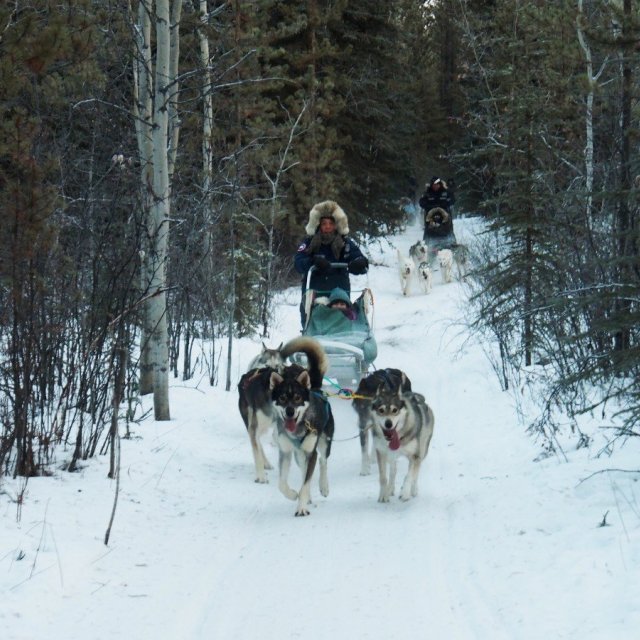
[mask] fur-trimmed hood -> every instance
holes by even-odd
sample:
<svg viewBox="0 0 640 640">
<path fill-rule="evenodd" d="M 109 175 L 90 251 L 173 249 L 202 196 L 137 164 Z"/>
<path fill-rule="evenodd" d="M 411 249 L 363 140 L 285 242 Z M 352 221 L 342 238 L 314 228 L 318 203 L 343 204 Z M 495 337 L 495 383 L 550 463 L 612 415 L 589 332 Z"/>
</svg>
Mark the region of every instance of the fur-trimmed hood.
<svg viewBox="0 0 640 640">
<path fill-rule="evenodd" d="M 434 222 L 436 216 L 439 216 L 441 219 L 440 225 L 446 223 L 449 219 L 449 215 L 447 211 L 440 207 L 435 207 L 430 209 L 427 214 L 425 218 L 427 223 L 431 223 Z"/>
<path fill-rule="evenodd" d="M 336 229 L 339 235 L 344 236 L 349 233 L 348 218 L 344 210 L 334 201 L 328 200 L 315 204 L 312 208 L 309 214 L 309 220 L 305 228 L 307 235 L 314 235 L 320 223 L 321 218 L 328 217 L 333 218 L 336 224 Z"/>
</svg>

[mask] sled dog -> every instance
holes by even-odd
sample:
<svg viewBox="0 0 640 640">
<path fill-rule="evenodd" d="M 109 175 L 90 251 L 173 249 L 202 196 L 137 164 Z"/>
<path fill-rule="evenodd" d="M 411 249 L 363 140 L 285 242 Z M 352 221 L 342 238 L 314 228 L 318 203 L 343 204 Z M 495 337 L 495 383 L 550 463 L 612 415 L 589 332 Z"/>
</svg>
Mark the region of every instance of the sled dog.
<svg viewBox="0 0 640 640">
<path fill-rule="evenodd" d="M 463 244 L 457 244 L 452 247 L 453 257 L 459 279 L 463 279 L 467 275 L 469 259 L 469 250 L 467 246 Z"/>
<path fill-rule="evenodd" d="M 271 429 L 275 422 L 275 413 L 271 398 L 271 374 L 283 370 L 284 366 L 274 368 L 267 366 L 251 369 L 242 376 L 238 384 L 239 399 L 238 404 L 241 415 L 249 436 L 254 460 L 255 472 L 255 482 L 265 484 L 268 480 L 265 470 L 269 470 L 273 468 L 266 455 L 262 446 L 261 440 Z M 298 368 L 302 371 L 302 367 Z"/>
<path fill-rule="evenodd" d="M 427 244 L 422 240 L 420 240 L 410 247 L 409 251 L 409 255 L 412 259 L 417 267 L 421 262 L 428 262 L 429 258 L 429 252 Z"/>
<path fill-rule="evenodd" d="M 255 483 L 268 483 L 265 471 L 273 468 L 266 456 L 261 441 L 262 437 L 269 432 L 275 421 L 275 416 L 270 396 L 270 375 L 272 371 L 281 371 L 284 367 L 284 359 L 280 351 L 282 344 L 276 349 L 267 348 L 263 343 L 261 353 L 254 357 L 249 366 L 248 370 L 241 378 L 238 385 L 239 398 L 238 403 L 239 409 L 250 439 L 255 469 Z"/>
<path fill-rule="evenodd" d="M 376 392 L 371 408 L 373 441 L 377 456 L 380 488 L 378 502 L 387 502 L 394 493 L 398 457 L 402 455 L 408 458 L 408 471 L 401 488 L 400 499 L 406 501 L 417 495 L 417 482 L 421 464 L 427 454 L 434 427 L 434 415 L 423 396 L 411 391 L 395 390 L 382 386 Z"/>
<path fill-rule="evenodd" d="M 452 249 L 441 249 L 438 253 L 438 260 L 442 273 L 442 281 L 449 284 L 452 280 L 453 254 Z"/>
<path fill-rule="evenodd" d="M 358 416 L 358 422 L 361 450 L 361 464 L 360 475 L 370 475 L 371 461 L 369 451 L 369 431 L 372 426 L 373 417 L 371 408 L 375 396 L 380 386 L 394 390 L 411 391 L 411 383 L 408 377 L 399 369 L 388 368 L 377 370 L 361 379 L 351 404 Z"/>
<path fill-rule="evenodd" d="M 424 261 L 419 263 L 417 273 L 420 284 L 422 289 L 424 293 L 430 293 L 432 286 L 433 277 L 432 276 L 432 270 L 428 262 Z"/>
<path fill-rule="evenodd" d="M 397 251 L 402 294 L 406 296 L 410 294 L 412 274 L 414 273 L 414 265 L 412 260 L 403 256 L 399 248 Z"/>
<path fill-rule="evenodd" d="M 284 360 L 281 353 L 282 343 L 275 349 L 267 347 L 263 341 L 262 346 L 262 352 L 254 357 L 248 367 L 248 371 L 259 368 L 268 367 L 279 369 L 284 366 Z"/>
<path fill-rule="evenodd" d="M 282 372 L 272 371 L 270 377 L 271 397 L 276 419 L 277 439 L 279 450 L 279 490 L 289 499 L 298 501 L 295 516 L 309 516 L 310 485 L 318 456 L 320 469 L 319 485 L 321 494 L 326 497 L 329 492 L 327 466 L 334 430 L 334 420 L 329 402 L 321 390 L 323 377 L 328 368 L 329 363 L 321 344 L 309 337 L 302 336 L 287 342 L 281 351 L 284 358 L 299 352 L 307 354 L 308 369 L 293 365 L 285 368 Z M 300 490 L 296 491 L 289 486 L 288 478 L 293 455 L 302 472 L 303 480 Z"/>
</svg>

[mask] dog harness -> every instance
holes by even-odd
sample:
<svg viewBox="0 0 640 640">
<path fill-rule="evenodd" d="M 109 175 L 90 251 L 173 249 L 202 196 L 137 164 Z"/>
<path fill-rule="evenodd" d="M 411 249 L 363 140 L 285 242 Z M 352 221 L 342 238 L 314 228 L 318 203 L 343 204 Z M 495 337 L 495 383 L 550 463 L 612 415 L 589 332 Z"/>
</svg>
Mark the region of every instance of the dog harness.
<svg viewBox="0 0 640 640">
<path fill-rule="evenodd" d="M 323 429 L 327 425 L 330 415 L 330 405 L 327 396 L 324 392 L 320 391 L 312 391 L 310 392 L 323 401 L 324 410 L 325 414 L 325 420 L 324 418 Z"/>
</svg>

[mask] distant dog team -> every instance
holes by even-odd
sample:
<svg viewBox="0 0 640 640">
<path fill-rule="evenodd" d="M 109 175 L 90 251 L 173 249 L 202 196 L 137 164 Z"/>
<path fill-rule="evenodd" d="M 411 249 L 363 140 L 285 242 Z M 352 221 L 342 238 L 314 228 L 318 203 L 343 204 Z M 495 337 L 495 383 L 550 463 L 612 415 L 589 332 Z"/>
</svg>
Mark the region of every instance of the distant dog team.
<svg viewBox="0 0 640 640">
<path fill-rule="evenodd" d="M 437 262 L 439 266 L 443 283 L 450 283 L 453 278 L 453 269 L 455 265 L 458 279 L 463 280 L 468 275 L 469 251 L 465 244 L 453 244 L 451 248 L 435 249 L 430 249 L 425 242 L 421 240 L 412 245 L 409 250 L 409 257 L 405 257 L 400 249 L 397 250 L 398 264 L 402 296 L 410 296 L 412 283 L 415 273 L 423 293 L 427 294 L 431 292 L 433 284 L 433 265 Z"/>
</svg>

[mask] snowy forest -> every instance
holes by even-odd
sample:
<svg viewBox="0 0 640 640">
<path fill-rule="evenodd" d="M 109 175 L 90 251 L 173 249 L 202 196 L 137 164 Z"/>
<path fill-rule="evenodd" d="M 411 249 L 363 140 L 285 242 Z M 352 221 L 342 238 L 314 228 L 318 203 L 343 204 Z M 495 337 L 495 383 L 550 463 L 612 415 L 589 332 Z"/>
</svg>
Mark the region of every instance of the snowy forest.
<svg viewBox="0 0 640 640">
<path fill-rule="evenodd" d="M 416 203 L 431 175 L 442 175 L 456 191 L 456 214 L 484 216 L 487 231 L 478 242 L 469 279 L 472 328 L 500 344 L 494 368 L 503 390 L 523 385 L 523 374 L 534 371 L 539 388 L 540 416 L 529 428 L 553 447 L 558 429 L 577 430 L 575 416 L 612 406 L 619 422 L 611 436 L 623 440 L 640 435 L 640 104 L 640 5 L 630 0 L 390 0 L 384 3 L 367 0 L 69 0 L 58 2 L 16 0 L 0 6 L 0 237 L 0 476 L 46 476 L 54 448 L 63 443 L 72 450 L 68 470 L 98 453 L 113 454 L 115 440 L 138 415 L 138 397 L 152 393 L 155 420 L 170 420 L 169 378 L 190 379 L 196 367 L 206 370 L 209 383 L 231 389 L 237 384 L 219 358 L 231 359 L 235 339 L 255 334 L 268 341 L 275 293 L 299 282 L 291 263 L 311 206 L 319 200 L 334 199 L 348 212 L 352 236 L 364 243 L 404 227 L 404 204 Z M 195 340 L 206 340 L 207 354 L 193 353 Z"/>
</svg>

